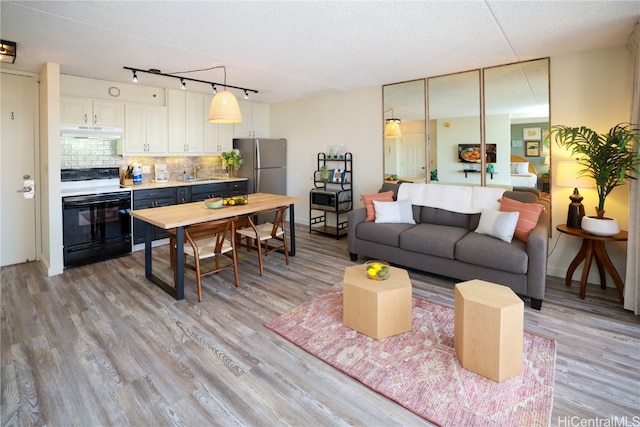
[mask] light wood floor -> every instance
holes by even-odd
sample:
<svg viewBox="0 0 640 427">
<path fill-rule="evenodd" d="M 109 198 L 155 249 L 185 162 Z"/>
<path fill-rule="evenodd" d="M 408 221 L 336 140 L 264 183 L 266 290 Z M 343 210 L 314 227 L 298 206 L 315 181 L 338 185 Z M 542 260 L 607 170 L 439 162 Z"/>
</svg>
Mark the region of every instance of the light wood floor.
<svg viewBox="0 0 640 427">
<path fill-rule="evenodd" d="M 185 300 L 177 302 L 144 279 L 143 253 L 65 271 L 62 275 L 47 278 L 38 262 L 2 268 L 1 276 L 1 425 L 95 426 L 106 425 L 164 426 L 245 425 L 429 425 L 424 420 L 313 357 L 262 326 L 266 322 L 341 281 L 343 268 L 350 265 L 345 241 L 310 233 L 306 227 L 297 227 L 297 254 L 286 267 L 282 254 L 270 254 L 265 260 L 265 275 L 261 278 L 254 255 L 241 252 L 241 286 L 235 289 L 231 270 L 204 279 L 204 302 L 197 303 L 193 273 L 187 273 Z M 576 283 L 568 289 L 560 279 L 548 278 L 547 295 L 540 312 L 525 306 L 525 329 L 557 340 L 557 360 L 552 425 L 569 426 L 584 420 L 640 417 L 640 319 L 623 310 L 614 290 L 589 286 L 586 300 L 579 300 Z M 414 295 L 453 307 L 453 282 L 444 278 L 411 271 Z M 168 269 L 166 246 L 155 251 L 155 268 Z"/>
</svg>

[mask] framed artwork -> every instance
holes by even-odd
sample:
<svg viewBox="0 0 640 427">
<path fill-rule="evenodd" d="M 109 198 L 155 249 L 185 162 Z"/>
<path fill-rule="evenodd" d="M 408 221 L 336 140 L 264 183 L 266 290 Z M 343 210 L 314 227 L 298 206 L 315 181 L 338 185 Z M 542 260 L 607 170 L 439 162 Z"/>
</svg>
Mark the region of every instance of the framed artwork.
<svg viewBox="0 0 640 427">
<path fill-rule="evenodd" d="M 526 140 L 539 140 L 541 137 L 541 129 L 539 128 L 523 128 L 523 139 Z"/>
<path fill-rule="evenodd" d="M 540 157 L 540 142 L 539 140 L 533 141 L 529 140 L 531 141 L 525 141 L 526 150 L 525 155 L 528 157 Z"/>
<path fill-rule="evenodd" d="M 522 148 L 523 146 L 523 140 L 512 140 L 512 147 L 517 148 Z"/>
<path fill-rule="evenodd" d="M 480 144 L 458 144 L 458 163 L 481 163 L 481 151 Z M 485 151 L 486 149 L 486 163 L 495 163 L 497 155 L 497 144 L 486 144 Z"/>
<path fill-rule="evenodd" d="M 331 182 L 336 183 L 341 183 L 344 181 L 345 177 L 345 173 L 344 169 L 333 169 L 332 172 Z"/>
</svg>

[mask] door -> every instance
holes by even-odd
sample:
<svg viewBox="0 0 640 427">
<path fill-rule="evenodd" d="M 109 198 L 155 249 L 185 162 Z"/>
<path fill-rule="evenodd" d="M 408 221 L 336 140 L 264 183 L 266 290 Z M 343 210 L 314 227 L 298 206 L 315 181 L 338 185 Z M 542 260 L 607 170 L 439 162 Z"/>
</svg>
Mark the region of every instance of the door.
<svg viewBox="0 0 640 427">
<path fill-rule="evenodd" d="M 35 186 L 35 146 L 37 130 L 37 120 L 38 88 L 35 79 L 31 77 L 0 73 L 1 110 L 1 144 L 0 161 L 1 165 L 0 210 L 0 265 L 4 266 L 29 261 L 36 260 L 36 200 L 34 195 L 24 193 L 25 181 L 33 180 Z"/>
</svg>

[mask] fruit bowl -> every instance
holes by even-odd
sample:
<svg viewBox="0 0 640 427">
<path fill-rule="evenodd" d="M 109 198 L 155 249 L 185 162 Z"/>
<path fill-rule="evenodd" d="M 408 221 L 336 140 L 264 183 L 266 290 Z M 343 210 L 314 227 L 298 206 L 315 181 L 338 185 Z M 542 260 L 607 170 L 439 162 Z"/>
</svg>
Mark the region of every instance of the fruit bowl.
<svg viewBox="0 0 640 427">
<path fill-rule="evenodd" d="M 389 278 L 391 272 L 389 263 L 385 261 L 376 260 L 372 260 L 365 263 L 365 276 L 370 279 L 375 280 L 385 280 Z"/>
<path fill-rule="evenodd" d="M 220 196 L 215 198 L 211 198 L 204 201 L 205 206 L 210 209 L 217 209 L 222 207 L 223 205 L 223 200 Z"/>
</svg>

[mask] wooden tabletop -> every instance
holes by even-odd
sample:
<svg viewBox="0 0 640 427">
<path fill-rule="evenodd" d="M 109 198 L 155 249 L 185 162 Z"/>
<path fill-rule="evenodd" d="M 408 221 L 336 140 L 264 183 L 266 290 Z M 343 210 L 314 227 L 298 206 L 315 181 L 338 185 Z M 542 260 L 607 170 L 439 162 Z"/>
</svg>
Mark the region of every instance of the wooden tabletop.
<svg viewBox="0 0 640 427">
<path fill-rule="evenodd" d="M 588 233 L 588 232 L 580 228 L 575 228 L 569 227 L 565 224 L 560 224 L 555 228 L 560 232 L 579 237 L 585 238 L 590 240 L 611 241 L 628 241 L 628 232 L 622 229 L 618 234 L 611 236 L 600 236 Z"/>
<path fill-rule="evenodd" d="M 291 205 L 302 201 L 302 198 L 264 193 L 248 194 L 248 204 L 243 205 L 227 206 L 217 209 L 208 209 L 202 201 L 168 206 L 136 210 L 131 211 L 131 216 L 164 229 L 168 229 L 237 216 L 249 215 L 262 210 Z"/>
</svg>

